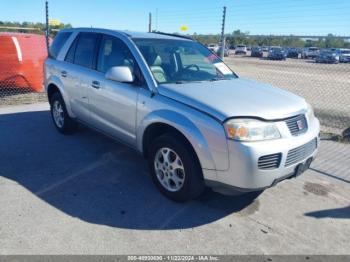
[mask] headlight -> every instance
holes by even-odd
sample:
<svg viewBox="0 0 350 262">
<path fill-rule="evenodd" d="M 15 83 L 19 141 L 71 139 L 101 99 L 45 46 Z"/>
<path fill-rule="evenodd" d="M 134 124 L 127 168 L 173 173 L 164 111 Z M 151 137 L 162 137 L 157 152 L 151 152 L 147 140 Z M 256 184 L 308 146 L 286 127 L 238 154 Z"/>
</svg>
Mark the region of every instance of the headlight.
<svg viewBox="0 0 350 262">
<path fill-rule="evenodd" d="M 242 119 L 231 119 L 224 123 L 225 130 L 228 138 L 241 141 L 257 141 L 275 139 L 280 138 L 281 136 L 275 123 L 262 121 L 253 119 L 246 119 L 240 118 Z"/>
</svg>

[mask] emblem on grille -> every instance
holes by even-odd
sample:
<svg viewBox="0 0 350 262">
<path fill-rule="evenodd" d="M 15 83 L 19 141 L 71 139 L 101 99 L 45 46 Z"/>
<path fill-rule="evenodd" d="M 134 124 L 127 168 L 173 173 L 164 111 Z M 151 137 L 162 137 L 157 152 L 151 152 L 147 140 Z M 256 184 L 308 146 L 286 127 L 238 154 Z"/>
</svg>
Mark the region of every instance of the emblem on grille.
<svg viewBox="0 0 350 262">
<path fill-rule="evenodd" d="M 304 124 L 302 120 L 297 120 L 296 123 L 298 127 L 299 130 L 302 130 L 304 128 Z"/>
</svg>

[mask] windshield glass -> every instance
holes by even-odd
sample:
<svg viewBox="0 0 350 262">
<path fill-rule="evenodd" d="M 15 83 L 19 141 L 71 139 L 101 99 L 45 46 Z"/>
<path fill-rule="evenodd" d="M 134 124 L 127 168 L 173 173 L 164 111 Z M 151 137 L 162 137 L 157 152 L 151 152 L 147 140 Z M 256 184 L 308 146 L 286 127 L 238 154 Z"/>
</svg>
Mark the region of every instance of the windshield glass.
<svg viewBox="0 0 350 262">
<path fill-rule="evenodd" d="M 202 45 L 194 41 L 165 39 L 133 39 L 135 43 L 144 57 L 154 77 L 158 83 L 177 83 L 201 81 L 211 81 L 232 79 L 237 77 L 219 58 L 208 49 Z"/>
</svg>

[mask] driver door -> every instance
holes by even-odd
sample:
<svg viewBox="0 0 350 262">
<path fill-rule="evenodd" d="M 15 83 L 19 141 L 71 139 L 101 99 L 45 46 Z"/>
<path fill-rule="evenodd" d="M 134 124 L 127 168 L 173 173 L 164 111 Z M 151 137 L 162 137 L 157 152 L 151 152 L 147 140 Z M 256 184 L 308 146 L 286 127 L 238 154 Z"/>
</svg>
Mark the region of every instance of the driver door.
<svg viewBox="0 0 350 262">
<path fill-rule="evenodd" d="M 97 72 L 89 90 L 90 115 L 92 123 L 95 127 L 116 138 L 132 146 L 136 146 L 136 134 L 135 130 L 137 101 L 139 90 L 139 86 L 129 83 L 122 83 L 106 79 L 105 74 L 112 66 L 129 66 L 133 73 L 136 62 L 126 44 L 120 39 L 116 37 L 107 35 L 103 35 L 99 47 L 97 63 Z"/>
</svg>

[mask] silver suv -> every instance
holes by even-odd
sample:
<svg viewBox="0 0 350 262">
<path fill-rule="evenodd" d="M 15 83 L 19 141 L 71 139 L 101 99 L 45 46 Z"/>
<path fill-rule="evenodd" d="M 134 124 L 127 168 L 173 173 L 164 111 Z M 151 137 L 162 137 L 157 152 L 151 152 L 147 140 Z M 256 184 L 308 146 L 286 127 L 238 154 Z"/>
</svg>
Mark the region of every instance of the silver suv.
<svg viewBox="0 0 350 262">
<path fill-rule="evenodd" d="M 195 198 L 201 194 L 207 185 L 220 193 L 229 190 L 242 192 L 261 190 L 272 186 L 284 179 L 298 175 L 308 168 L 319 146 L 319 122 L 315 117 L 311 106 L 306 103 L 304 99 L 289 92 L 250 80 L 240 78 L 213 53 L 200 43 L 181 36 L 158 33 L 138 33 L 89 28 L 63 30 L 58 33 L 50 49 L 50 53 L 45 63 L 45 85 L 51 107 L 53 122 L 60 133 L 67 134 L 73 133 L 78 122 L 85 124 L 122 142 L 141 153 L 148 159 L 150 174 L 155 184 L 163 194 L 176 201 L 183 201 Z"/>
</svg>

